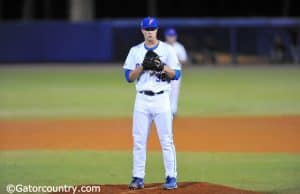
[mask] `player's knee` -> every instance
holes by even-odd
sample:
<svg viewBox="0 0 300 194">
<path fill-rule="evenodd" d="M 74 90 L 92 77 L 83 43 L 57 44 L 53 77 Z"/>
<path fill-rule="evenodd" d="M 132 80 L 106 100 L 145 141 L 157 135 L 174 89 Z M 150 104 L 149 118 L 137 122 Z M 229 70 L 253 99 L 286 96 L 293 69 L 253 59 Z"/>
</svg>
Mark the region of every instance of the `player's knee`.
<svg viewBox="0 0 300 194">
<path fill-rule="evenodd" d="M 142 139 L 138 138 L 134 138 L 134 149 L 139 150 L 146 149 L 146 142 Z"/>
<path fill-rule="evenodd" d="M 166 149 L 170 149 L 173 145 L 173 138 L 171 137 L 166 137 L 161 139 L 160 140 L 161 146 L 163 150 Z"/>
</svg>

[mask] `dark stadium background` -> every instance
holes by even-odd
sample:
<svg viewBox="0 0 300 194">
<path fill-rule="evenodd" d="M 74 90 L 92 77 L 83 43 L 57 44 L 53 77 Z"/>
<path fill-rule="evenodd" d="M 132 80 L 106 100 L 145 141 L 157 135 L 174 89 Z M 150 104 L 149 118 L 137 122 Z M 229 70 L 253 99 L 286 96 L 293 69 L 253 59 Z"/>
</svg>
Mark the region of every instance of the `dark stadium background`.
<svg viewBox="0 0 300 194">
<path fill-rule="evenodd" d="M 300 1 L 296 0 L 276 0 L 272 1 L 252 0 L 237 1 L 227 0 L 212 0 L 208 1 L 188 0 L 183 1 L 181 0 L 143 0 L 139 1 L 125 0 L 92 0 L 93 10 L 93 19 L 102 18 L 138 17 L 142 17 L 148 15 L 154 15 L 160 17 L 253 17 L 257 16 L 270 17 L 300 17 Z M 0 0 L 0 19 L 5 20 L 14 20 L 23 18 L 24 9 L 30 9 L 32 19 L 52 19 L 67 20 L 68 18 L 70 7 L 70 0 Z M 31 6 L 26 8 L 26 4 Z"/>
<path fill-rule="evenodd" d="M 124 60 L 125 55 L 130 47 L 143 39 L 139 30 L 139 23 L 142 17 L 153 16 L 158 18 L 160 23 L 159 38 L 164 39 L 163 31 L 168 27 L 174 27 L 179 33 L 179 41 L 183 43 L 188 51 L 191 64 L 266 64 L 270 63 L 279 64 L 298 64 L 300 60 L 300 0 L 276 0 L 272 1 L 252 0 L 237 1 L 229 0 L 142 0 L 138 1 L 126 0 L 0 0 L 0 64 L 10 62 L 90 62 L 94 63 L 109 62 L 120 62 Z"/>
</svg>

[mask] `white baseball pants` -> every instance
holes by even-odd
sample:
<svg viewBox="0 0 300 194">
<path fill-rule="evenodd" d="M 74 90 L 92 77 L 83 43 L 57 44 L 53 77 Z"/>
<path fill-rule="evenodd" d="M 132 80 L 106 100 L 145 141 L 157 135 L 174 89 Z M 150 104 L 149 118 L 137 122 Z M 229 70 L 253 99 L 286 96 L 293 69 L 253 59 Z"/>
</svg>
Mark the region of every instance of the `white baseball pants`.
<svg viewBox="0 0 300 194">
<path fill-rule="evenodd" d="M 149 133 L 152 121 L 155 123 L 161 146 L 163 154 L 164 165 L 165 169 L 165 176 L 176 177 L 177 175 L 176 158 L 176 154 L 175 147 L 173 142 L 172 119 L 172 114 L 170 109 L 169 92 L 163 92 L 165 93 L 153 96 L 148 96 L 144 94 L 137 93 L 136 98 L 134 109 L 133 122 L 133 177 L 144 178 L 145 174 L 146 157 L 147 143 Z"/>
</svg>

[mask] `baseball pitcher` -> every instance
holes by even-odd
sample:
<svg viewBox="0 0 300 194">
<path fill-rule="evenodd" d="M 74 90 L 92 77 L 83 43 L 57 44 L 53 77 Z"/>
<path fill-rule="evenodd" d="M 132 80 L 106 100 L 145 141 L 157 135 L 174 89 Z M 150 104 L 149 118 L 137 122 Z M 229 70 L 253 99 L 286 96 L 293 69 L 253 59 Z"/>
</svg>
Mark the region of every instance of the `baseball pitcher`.
<svg viewBox="0 0 300 194">
<path fill-rule="evenodd" d="M 171 80 L 179 80 L 181 73 L 180 64 L 173 48 L 169 45 L 157 39 L 158 23 L 156 19 L 152 17 L 147 17 L 142 20 L 141 25 L 141 31 L 144 37 L 145 41 L 131 48 L 124 64 L 125 77 L 128 82 L 135 82 L 137 91 L 133 114 L 133 163 L 132 180 L 129 185 L 129 189 L 140 189 L 144 188 L 144 183 L 146 156 L 147 140 L 151 124 L 154 120 L 162 149 L 166 179 L 164 184 L 162 185 L 164 189 L 173 189 L 177 188 L 176 176 L 177 178 L 176 155 L 175 147 L 173 142 L 172 117 L 169 95 L 170 89 L 170 84 Z"/>
</svg>

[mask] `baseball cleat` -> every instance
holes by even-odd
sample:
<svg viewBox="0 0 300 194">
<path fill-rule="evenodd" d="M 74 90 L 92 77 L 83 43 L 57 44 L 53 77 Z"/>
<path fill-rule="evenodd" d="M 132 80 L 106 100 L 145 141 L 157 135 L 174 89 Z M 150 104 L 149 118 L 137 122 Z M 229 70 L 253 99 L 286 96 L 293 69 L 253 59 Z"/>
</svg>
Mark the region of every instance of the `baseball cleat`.
<svg viewBox="0 0 300 194">
<path fill-rule="evenodd" d="M 137 189 L 141 189 L 144 188 L 144 179 L 136 177 L 133 177 L 132 180 L 129 185 L 129 189 L 133 190 Z"/>
<path fill-rule="evenodd" d="M 163 188 L 168 190 L 175 189 L 179 186 L 177 186 L 176 178 L 167 176 L 165 183 L 163 184 Z"/>
</svg>

